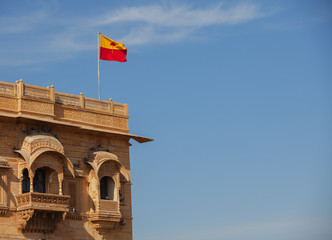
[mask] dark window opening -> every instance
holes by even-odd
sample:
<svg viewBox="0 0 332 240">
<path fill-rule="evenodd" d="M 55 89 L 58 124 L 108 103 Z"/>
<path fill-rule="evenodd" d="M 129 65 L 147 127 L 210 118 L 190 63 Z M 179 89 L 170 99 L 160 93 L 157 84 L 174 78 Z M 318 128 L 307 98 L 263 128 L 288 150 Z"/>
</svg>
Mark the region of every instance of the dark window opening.
<svg viewBox="0 0 332 240">
<path fill-rule="evenodd" d="M 113 200 L 114 198 L 114 188 L 115 184 L 112 178 L 106 176 L 102 178 L 101 177 L 100 184 L 100 189 L 101 199 L 109 200 Z"/>
<path fill-rule="evenodd" d="M 22 187 L 22 193 L 25 193 L 30 192 L 30 181 L 29 174 L 27 169 L 24 169 L 23 172 Z"/>
<path fill-rule="evenodd" d="M 33 180 L 33 191 L 35 192 L 44 193 L 46 192 L 45 185 L 45 169 L 41 168 L 40 168 L 36 170 L 35 173 Z"/>
</svg>

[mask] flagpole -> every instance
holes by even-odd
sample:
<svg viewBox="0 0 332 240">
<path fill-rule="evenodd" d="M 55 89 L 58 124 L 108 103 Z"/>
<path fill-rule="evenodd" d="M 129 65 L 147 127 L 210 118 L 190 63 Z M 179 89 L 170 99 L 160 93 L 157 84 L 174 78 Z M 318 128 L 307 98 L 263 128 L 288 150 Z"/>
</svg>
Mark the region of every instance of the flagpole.
<svg viewBox="0 0 332 240">
<path fill-rule="evenodd" d="M 98 50 L 98 91 L 99 101 L 100 99 L 100 34 L 102 33 L 98 32 L 97 40 L 98 42 L 97 48 Z"/>
</svg>

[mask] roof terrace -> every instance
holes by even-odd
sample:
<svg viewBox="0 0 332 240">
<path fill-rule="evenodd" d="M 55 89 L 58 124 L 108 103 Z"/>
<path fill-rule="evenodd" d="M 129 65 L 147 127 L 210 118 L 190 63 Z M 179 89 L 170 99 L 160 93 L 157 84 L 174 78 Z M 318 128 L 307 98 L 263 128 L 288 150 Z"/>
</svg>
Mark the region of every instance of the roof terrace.
<svg viewBox="0 0 332 240">
<path fill-rule="evenodd" d="M 94 130 L 129 136 L 139 142 L 147 142 L 152 140 L 152 139 L 129 134 L 128 123 L 128 105 L 114 102 L 110 99 L 107 101 L 84 97 L 82 92 L 80 96 L 64 93 L 56 92 L 53 85 L 47 88 L 25 84 L 21 80 L 14 83 L 0 82 L 0 115 L 11 117 L 17 117 L 26 118 L 74 126 L 84 129 Z"/>
</svg>

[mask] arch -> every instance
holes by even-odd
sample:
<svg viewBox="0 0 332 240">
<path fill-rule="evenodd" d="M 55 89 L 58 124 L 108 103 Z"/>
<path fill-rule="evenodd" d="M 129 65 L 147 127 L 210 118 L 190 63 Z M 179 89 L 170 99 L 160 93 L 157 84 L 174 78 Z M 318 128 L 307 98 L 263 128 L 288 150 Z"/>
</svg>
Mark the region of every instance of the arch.
<svg viewBox="0 0 332 240">
<path fill-rule="evenodd" d="M 59 159 L 62 164 L 68 168 L 71 173 L 73 177 L 75 177 L 74 170 L 73 166 L 71 162 L 64 154 L 64 149 L 62 145 L 59 140 L 52 136 L 48 135 L 34 135 L 25 137 L 20 150 L 15 150 L 15 152 L 19 153 L 24 159 L 26 161 L 28 170 L 30 170 L 34 162 L 41 154 L 49 152 L 54 153 L 60 157 Z"/>
<path fill-rule="evenodd" d="M 118 171 L 124 176 L 127 181 L 130 181 L 130 176 L 128 172 L 121 162 L 119 162 L 118 157 L 114 154 L 107 152 L 103 151 L 99 151 L 94 153 L 95 157 L 93 161 L 94 162 L 85 162 L 87 163 L 93 168 L 97 178 L 98 180 L 98 175 L 99 171 L 104 163 L 111 162 L 116 163 L 114 164 L 118 167 Z"/>
<path fill-rule="evenodd" d="M 98 165 L 97 170 L 97 175 L 99 171 L 103 164 L 109 162 L 114 162 L 118 168 L 119 172 L 125 177 L 127 181 L 130 181 L 130 177 L 128 173 L 128 172 L 123 165 L 123 164 L 118 161 L 117 161 L 110 159 L 103 159 L 100 163 L 100 165 Z"/>
<path fill-rule="evenodd" d="M 63 154 L 59 152 L 53 150 L 41 149 L 37 151 L 30 157 L 30 160 L 28 164 L 28 169 L 30 169 L 35 161 L 38 157 L 45 153 L 54 153 L 61 158 L 59 158 L 59 159 L 63 165 L 64 165 L 68 168 L 71 173 L 73 177 L 75 177 L 74 170 L 74 168 L 70 160 Z"/>
</svg>

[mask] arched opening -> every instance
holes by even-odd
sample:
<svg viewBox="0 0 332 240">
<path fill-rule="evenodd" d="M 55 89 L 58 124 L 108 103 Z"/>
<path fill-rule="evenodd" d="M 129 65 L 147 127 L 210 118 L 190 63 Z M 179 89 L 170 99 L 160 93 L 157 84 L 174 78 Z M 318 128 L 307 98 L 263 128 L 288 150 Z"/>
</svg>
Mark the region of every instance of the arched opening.
<svg viewBox="0 0 332 240">
<path fill-rule="evenodd" d="M 111 177 L 105 176 L 101 178 L 100 183 L 100 193 L 101 199 L 110 200 L 114 200 L 114 197 L 115 183 Z"/>
<path fill-rule="evenodd" d="M 22 188 L 22 193 L 25 193 L 30 192 L 30 180 L 28 170 L 25 168 L 23 171 Z"/>
</svg>

